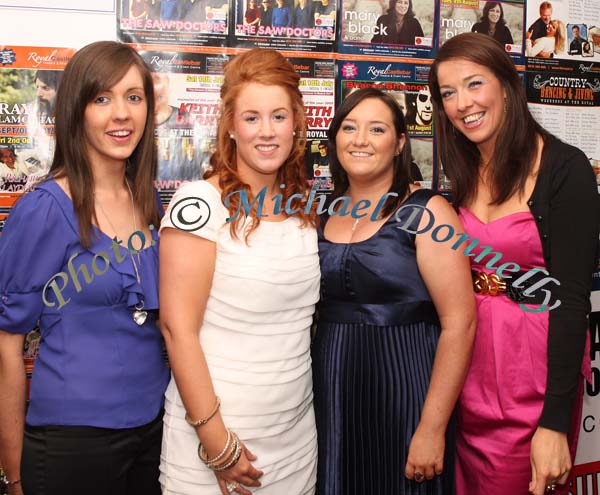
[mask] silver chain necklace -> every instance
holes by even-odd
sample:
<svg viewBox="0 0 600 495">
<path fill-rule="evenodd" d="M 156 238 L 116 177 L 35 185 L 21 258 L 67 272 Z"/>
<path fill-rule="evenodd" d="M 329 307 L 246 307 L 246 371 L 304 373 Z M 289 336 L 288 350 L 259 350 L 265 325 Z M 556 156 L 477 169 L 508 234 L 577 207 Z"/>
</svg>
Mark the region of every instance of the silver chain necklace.
<svg viewBox="0 0 600 495">
<path fill-rule="evenodd" d="M 135 310 L 133 313 L 133 319 L 135 323 L 141 326 L 145 323 L 148 313 L 142 309 L 145 307 L 143 299 L 139 304 L 135 306 Z M 141 268 L 141 260 L 140 251 L 145 246 L 141 246 L 141 249 L 136 252 L 138 262 L 136 263 L 133 253 L 129 249 L 129 243 L 127 246 L 135 272 L 138 284 L 141 284 L 141 279 L 138 267 Z M 131 188 L 127 180 L 125 180 L 131 201 L 132 216 L 134 231 L 134 233 L 137 232 L 137 225 L 135 213 L 135 207 Z M 104 215 L 108 223 L 115 233 L 114 241 L 118 243 L 117 231 L 103 207 L 101 203 L 95 201 Z"/>
</svg>

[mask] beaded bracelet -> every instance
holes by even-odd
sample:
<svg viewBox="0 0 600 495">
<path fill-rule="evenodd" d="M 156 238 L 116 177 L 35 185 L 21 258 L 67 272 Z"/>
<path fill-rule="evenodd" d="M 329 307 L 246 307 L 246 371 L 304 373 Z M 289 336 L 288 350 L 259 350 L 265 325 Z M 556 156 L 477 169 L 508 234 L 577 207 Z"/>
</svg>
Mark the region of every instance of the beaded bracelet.
<svg viewBox="0 0 600 495">
<path fill-rule="evenodd" d="M 242 448 L 240 444 L 236 442 L 237 443 L 235 452 L 234 453 L 232 458 L 225 464 L 221 466 L 215 467 L 217 466 L 212 466 L 211 469 L 218 472 L 223 471 L 231 467 L 236 464 L 239 460 L 241 456 L 242 450 Z"/>
<path fill-rule="evenodd" d="M 186 411 L 185 419 L 187 423 L 191 426 L 196 427 L 201 426 L 205 424 L 216 414 L 219 409 L 220 405 L 220 399 L 217 395 L 215 405 L 213 409 L 206 418 L 204 418 L 194 421 L 189 416 Z"/>
<path fill-rule="evenodd" d="M 239 439 L 235 434 L 232 436 L 233 440 L 230 448 L 228 451 L 226 456 L 222 459 L 220 463 L 212 463 L 206 464 L 209 468 L 216 471 L 221 470 L 222 466 L 226 465 L 235 455 L 239 446 Z"/>
<path fill-rule="evenodd" d="M 12 486 L 17 486 L 15 485 L 21 484 L 21 479 L 18 479 L 13 481 L 9 481 L 8 478 L 4 475 L 0 475 L 0 493 L 3 492 L 3 489 L 7 489 Z"/>
<path fill-rule="evenodd" d="M 220 453 L 212 459 L 208 459 L 208 454 L 205 449 L 201 442 L 199 443 L 198 450 L 198 455 L 201 461 L 207 465 L 217 463 L 225 454 L 229 448 L 231 441 L 232 437 L 232 433 L 230 429 L 227 429 L 227 440 L 225 445 Z"/>
</svg>

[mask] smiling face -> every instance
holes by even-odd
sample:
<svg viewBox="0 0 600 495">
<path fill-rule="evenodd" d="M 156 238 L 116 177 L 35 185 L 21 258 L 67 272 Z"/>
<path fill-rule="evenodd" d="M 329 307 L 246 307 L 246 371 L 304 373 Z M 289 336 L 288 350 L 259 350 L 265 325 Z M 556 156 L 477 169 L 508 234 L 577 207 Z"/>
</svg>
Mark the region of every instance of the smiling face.
<svg viewBox="0 0 600 495">
<path fill-rule="evenodd" d="M 354 180 L 368 181 L 380 179 L 383 177 L 391 182 L 393 178 L 393 165 L 394 157 L 401 152 L 405 141 L 405 135 L 398 136 L 394 127 L 392 110 L 378 98 L 367 98 L 356 105 L 348 114 L 341 124 L 335 138 L 337 155 L 340 163 L 347 174 L 350 182 Z"/>
<path fill-rule="evenodd" d="M 486 67 L 462 58 L 448 60 L 439 64 L 437 73 L 444 110 L 454 127 L 464 134 L 466 138 L 475 143 L 484 157 L 491 156 L 496 139 L 504 121 L 504 100 L 506 93 L 497 77 Z"/>
<path fill-rule="evenodd" d="M 237 170 L 241 178 L 247 181 L 250 176 L 275 176 L 280 168 L 291 153 L 294 140 L 294 118 L 291 98 L 285 88 L 278 86 L 247 83 L 240 91 L 235 102 L 232 123 L 232 127 L 229 132 L 234 136 L 236 147 Z"/>
<path fill-rule="evenodd" d="M 110 165 L 114 164 L 121 165 L 134 151 L 144 131 L 147 113 L 147 106 L 142 77 L 138 68 L 133 65 L 120 81 L 110 88 L 101 92 L 86 106 L 84 114 L 84 127 L 87 155 L 92 166 Z"/>
<path fill-rule="evenodd" d="M 545 24 L 549 24 L 551 20 L 552 16 L 552 8 L 543 8 L 545 9 L 540 9 L 540 17 L 543 21 Z"/>
<path fill-rule="evenodd" d="M 418 125 L 430 125 L 432 120 L 433 112 L 430 89 L 427 87 L 419 91 L 416 102 L 417 114 L 416 120 Z"/>
<path fill-rule="evenodd" d="M 575 26 L 575 27 L 572 28 L 572 30 L 574 38 L 579 38 L 580 36 L 580 32 L 579 28 Z"/>
<path fill-rule="evenodd" d="M 490 23 L 494 24 L 498 23 L 501 17 L 502 13 L 501 9 L 499 5 L 496 5 L 488 11 L 488 19 Z"/>
<path fill-rule="evenodd" d="M 398 0 L 395 6 L 395 11 L 397 15 L 401 15 L 402 16 L 406 15 L 409 9 L 409 4 L 410 6 L 409 0 Z"/>
<path fill-rule="evenodd" d="M 10 168 L 14 168 L 16 159 L 15 154 L 12 150 L 5 148 L 0 148 L 0 161 Z"/>
</svg>

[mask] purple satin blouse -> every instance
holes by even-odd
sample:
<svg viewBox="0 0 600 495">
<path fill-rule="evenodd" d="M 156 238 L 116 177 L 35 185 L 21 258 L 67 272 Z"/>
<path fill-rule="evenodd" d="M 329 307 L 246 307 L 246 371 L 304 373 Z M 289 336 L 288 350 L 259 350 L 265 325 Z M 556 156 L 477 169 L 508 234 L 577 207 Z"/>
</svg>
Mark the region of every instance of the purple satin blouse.
<svg viewBox="0 0 600 495">
<path fill-rule="evenodd" d="M 80 245 L 77 219 L 70 199 L 55 181 L 47 181 L 22 197 L 11 211 L 0 238 L 0 329 L 13 333 L 29 333 L 39 319 L 41 335 L 40 353 L 35 363 L 31 384 L 30 401 L 26 422 L 31 425 L 79 425 L 112 428 L 126 428 L 140 426 L 154 420 L 163 405 L 163 395 L 169 380 L 169 373 L 163 359 L 161 334 L 156 325 L 155 311 L 158 307 L 158 237 L 156 229 L 152 231 L 154 245 L 134 255 L 140 278 L 139 284 L 126 239 L 119 247 L 113 245 L 113 240 L 98 230 L 90 248 L 86 249 Z M 133 310 L 143 302 L 149 316 L 143 325 L 139 326 L 132 319 Z"/>
</svg>

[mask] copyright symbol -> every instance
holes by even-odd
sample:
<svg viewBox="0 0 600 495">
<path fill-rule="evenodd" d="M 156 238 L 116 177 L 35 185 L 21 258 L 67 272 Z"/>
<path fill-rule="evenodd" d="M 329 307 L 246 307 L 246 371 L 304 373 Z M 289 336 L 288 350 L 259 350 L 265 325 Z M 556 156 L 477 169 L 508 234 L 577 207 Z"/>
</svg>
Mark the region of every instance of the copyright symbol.
<svg viewBox="0 0 600 495">
<path fill-rule="evenodd" d="M 170 218 L 171 222 L 177 229 L 188 232 L 193 232 L 198 230 L 204 226 L 208 221 L 210 217 L 210 208 L 207 202 L 201 198 L 197 197 L 186 197 L 174 204 L 170 212 Z"/>
</svg>

